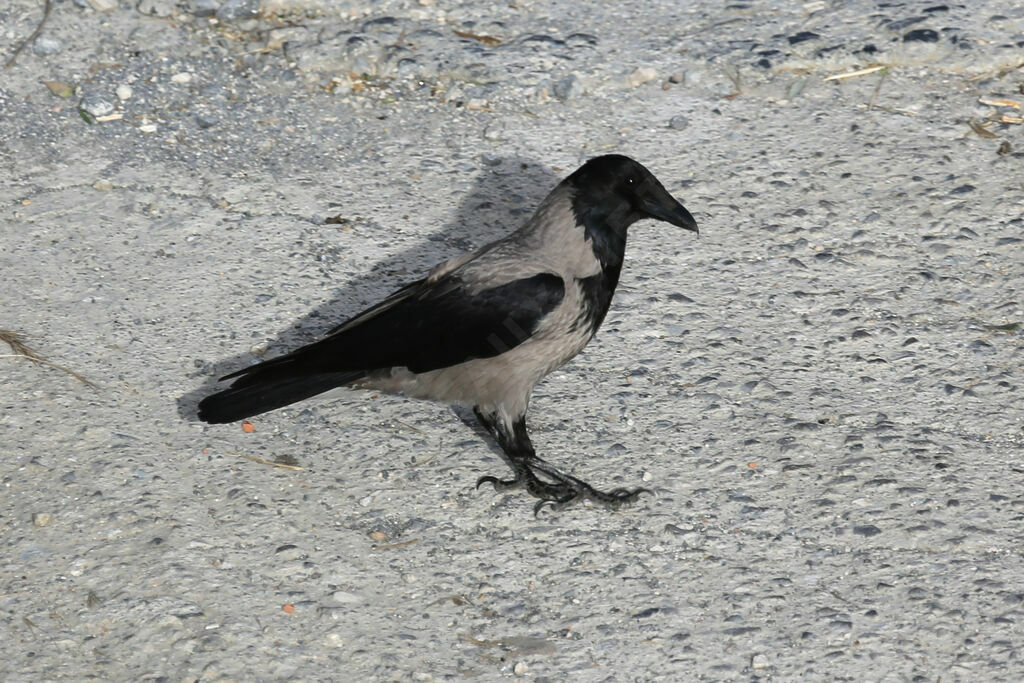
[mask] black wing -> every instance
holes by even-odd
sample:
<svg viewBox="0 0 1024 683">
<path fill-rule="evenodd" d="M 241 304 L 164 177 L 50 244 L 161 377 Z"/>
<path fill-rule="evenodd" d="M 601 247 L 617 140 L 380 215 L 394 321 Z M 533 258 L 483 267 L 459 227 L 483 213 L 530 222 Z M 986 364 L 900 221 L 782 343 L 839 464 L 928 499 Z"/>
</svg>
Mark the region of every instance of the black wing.
<svg viewBox="0 0 1024 683">
<path fill-rule="evenodd" d="M 563 301 L 564 290 L 563 278 L 550 273 L 542 273 L 494 287 L 472 291 L 454 273 L 434 283 L 423 280 L 404 287 L 386 300 L 338 327 L 323 339 L 288 354 L 241 370 L 223 379 L 237 378 L 230 388 L 206 398 L 200 405 L 200 418 L 209 422 L 228 422 L 292 403 L 350 382 L 378 369 L 403 366 L 416 373 L 447 367 L 473 359 L 494 357 L 522 343 L 534 333 L 541 320 Z"/>
</svg>

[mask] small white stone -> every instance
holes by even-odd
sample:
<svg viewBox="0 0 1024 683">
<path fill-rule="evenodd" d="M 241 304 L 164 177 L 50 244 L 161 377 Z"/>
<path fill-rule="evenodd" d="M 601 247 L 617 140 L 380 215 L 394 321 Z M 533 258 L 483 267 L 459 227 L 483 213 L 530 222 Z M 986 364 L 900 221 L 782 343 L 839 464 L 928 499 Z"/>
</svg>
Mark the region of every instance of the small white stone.
<svg viewBox="0 0 1024 683">
<path fill-rule="evenodd" d="M 642 475 L 642 481 L 648 482 L 652 480 L 653 476 L 649 471 L 645 471 Z"/>
<path fill-rule="evenodd" d="M 332 648 L 336 648 L 344 646 L 344 641 L 341 635 L 337 633 L 330 633 L 325 636 L 325 643 L 327 647 Z"/>
<path fill-rule="evenodd" d="M 126 84 L 122 84 L 117 87 L 115 92 L 118 98 L 123 101 L 128 99 L 132 97 L 133 92 L 132 87 Z"/>
<path fill-rule="evenodd" d="M 342 604 L 353 604 L 362 602 L 362 598 L 354 593 L 340 590 L 333 592 L 331 596 L 333 601 Z"/>
<path fill-rule="evenodd" d="M 33 525 L 37 527 L 44 527 L 50 525 L 53 519 L 53 515 L 50 513 L 34 513 L 32 516 Z"/>
<path fill-rule="evenodd" d="M 760 653 L 753 656 L 751 661 L 751 665 L 753 669 L 763 669 L 768 668 L 769 664 L 768 658 L 764 654 L 760 654 Z"/>
<path fill-rule="evenodd" d="M 525 663 L 520 661 L 515 664 L 513 671 L 517 675 L 524 675 L 528 669 Z"/>
<path fill-rule="evenodd" d="M 488 124 L 484 130 L 483 135 L 484 139 L 491 141 L 501 140 L 503 138 L 505 131 L 504 125 L 501 122 L 495 121 Z"/>
<path fill-rule="evenodd" d="M 638 68 L 627 77 L 628 84 L 632 87 L 638 87 L 638 86 L 651 81 L 657 77 L 657 72 L 652 68 L 644 67 L 642 68 Z"/>
<path fill-rule="evenodd" d="M 192 74 L 185 72 L 174 74 L 171 78 L 172 82 L 181 84 L 188 83 L 192 80 Z"/>
</svg>

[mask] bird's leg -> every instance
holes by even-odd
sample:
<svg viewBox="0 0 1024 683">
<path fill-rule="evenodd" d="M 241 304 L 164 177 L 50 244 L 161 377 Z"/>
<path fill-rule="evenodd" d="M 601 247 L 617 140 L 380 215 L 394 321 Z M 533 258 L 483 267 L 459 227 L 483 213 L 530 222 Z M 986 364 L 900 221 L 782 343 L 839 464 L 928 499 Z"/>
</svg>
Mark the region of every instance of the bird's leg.
<svg viewBox="0 0 1024 683">
<path fill-rule="evenodd" d="M 529 476 L 529 470 L 525 463 L 527 459 L 536 457 L 532 445 L 527 437 L 524 449 L 504 425 L 502 420 L 495 413 L 485 413 L 478 407 L 474 407 L 474 412 L 481 425 L 485 427 L 503 450 L 514 472 L 514 479 L 504 480 L 491 476 L 485 476 L 480 478 L 477 483 L 477 488 L 484 482 L 493 484 L 496 489 L 503 490 L 524 484 Z"/>
<path fill-rule="evenodd" d="M 478 408 L 473 408 L 478 420 L 492 435 L 504 452 L 514 472 L 514 478 L 505 480 L 490 476 L 481 477 L 477 483 L 477 487 L 484 483 L 491 483 L 498 490 L 504 490 L 524 484 L 531 495 L 541 499 L 535 507 L 535 514 L 548 505 L 557 508 L 565 507 L 585 498 L 612 507 L 635 501 L 640 493 L 650 492 L 646 489 L 638 488 L 633 490 L 618 488 L 608 492 L 599 491 L 580 479 L 563 473 L 537 455 L 528 434 L 524 416 L 520 416 L 510 426 L 499 415 L 485 413 Z"/>
</svg>

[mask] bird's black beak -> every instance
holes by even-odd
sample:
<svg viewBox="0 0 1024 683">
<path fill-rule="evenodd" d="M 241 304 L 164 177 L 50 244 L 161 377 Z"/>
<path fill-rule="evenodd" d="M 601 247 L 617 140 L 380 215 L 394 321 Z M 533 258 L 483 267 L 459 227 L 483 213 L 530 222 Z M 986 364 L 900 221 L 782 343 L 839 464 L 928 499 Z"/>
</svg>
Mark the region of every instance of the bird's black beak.
<svg viewBox="0 0 1024 683">
<path fill-rule="evenodd" d="M 649 217 L 664 221 L 679 227 L 699 233 L 699 229 L 693 216 L 677 201 L 668 193 L 663 191 L 656 197 L 646 197 L 641 200 L 641 209 Z"/>
</svg>

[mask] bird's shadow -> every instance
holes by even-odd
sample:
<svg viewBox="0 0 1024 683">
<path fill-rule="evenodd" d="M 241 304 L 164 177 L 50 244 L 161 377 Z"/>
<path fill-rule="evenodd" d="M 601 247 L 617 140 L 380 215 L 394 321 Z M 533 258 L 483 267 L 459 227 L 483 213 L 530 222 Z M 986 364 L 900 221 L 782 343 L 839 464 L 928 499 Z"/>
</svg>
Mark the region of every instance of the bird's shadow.
<svg viewBox="0 0 1024 683">
<path fill-rule="evenodd" d="M 545 196 L 560 180 L 553 170 L 535 161 L 515 156 L 490 160 L 479 173 L 472 188 L 464 197 L 451 220 L 436 230 L 423 229 L 423 238 L 416 244 L 378 262 L 362 275 L 355 276 L 339 286 L 330 300 L 314 309 L 287 328 L 278 332 L 268 346 L 273 352 L 260 359 L 247 349 L 235 355 L 205 364 L 194 376 L 203 380 L 200 385 L 176 399 L 179 416 L 186 421 L 198 421 L 196 414 L 199 400 L 228 385 L 220 383 L 219 378 L 261 360 L 286 353 L 321 337 L 325 332 L 357 314 L 364 309 L 345 292 L 371 291 L 378 295 L 375 300 L 380 300 L 411 280 L 425 276 L 427 270 L 399 280 L 394 274 L 407 272 L 408 264 L 426 262 L 432 265 L 472 250 L 503 236 L 522 225 Z M 456 414 L 466 424 L 482 431 L 471 410 L 455 409 Z M 269 269 L 287 264 L 262 264 Z"/>
</svg>

